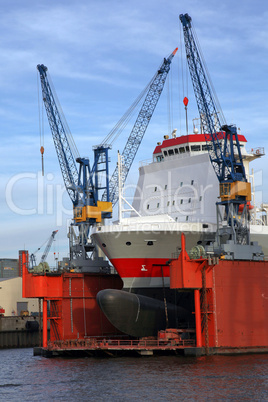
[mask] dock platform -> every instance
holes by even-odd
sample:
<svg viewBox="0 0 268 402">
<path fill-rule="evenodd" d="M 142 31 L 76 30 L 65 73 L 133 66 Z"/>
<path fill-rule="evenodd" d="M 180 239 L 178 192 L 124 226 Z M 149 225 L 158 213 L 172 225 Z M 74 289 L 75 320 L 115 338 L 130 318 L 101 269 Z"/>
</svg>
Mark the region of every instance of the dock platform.
<svg viewBox="0 0 268 402">
<path fill-rule="evenodd" d="M 181 340 L 143 339 L 106 339 L 90 338 L 82 340 L 81 339 L 49 342 L 47 348 L 34 348 L 34 355 L 40 355 L 45 357 L 64 356 L 68 356 L 80 354 L 80 355 L 99 356 L 97 355 L 116 356 L 134 354 L 144 356 L 150 356 L 156 354 L 184 354 L 184 350 L 187 348 L 192 350 L 195 346 L 195 340 L 191 339 Z"/>
</svg>

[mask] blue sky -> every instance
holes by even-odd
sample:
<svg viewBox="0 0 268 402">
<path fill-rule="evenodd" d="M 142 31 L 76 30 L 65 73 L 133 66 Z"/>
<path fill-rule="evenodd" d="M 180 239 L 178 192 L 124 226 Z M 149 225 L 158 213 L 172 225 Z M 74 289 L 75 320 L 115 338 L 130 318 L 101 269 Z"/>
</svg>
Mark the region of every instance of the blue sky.
<svg viewBox="0 0 268 402">
<path fill-rule="evenodd" d="M 32 252 L 42 245 L 53 230 L 59 230 L 51 252 L 59 252 L 60 258 L 68 253 L 66 219 L 71 219 L 71 203 L 64 191 L 61 174 L 46 116 L 44 120 L 45 148 L 45 177 L 41 178 L 40 135 L 37 87 L 38 79 L 36 65 L 42 63 L 47 66 L 78 149 L 81 156 L 92 156 L 92 146 L 101 142 L 150 80 L 165 57 L 180 45 L 181 31 L 179 15 L 187 12 L 192 18 L 214 86 L 227 122 L 237 124 L 249 142 L 248 148 L 264 147 L 268 150 L 266 133 L 268 122 L 267 74 L 268 70 L 268 7 L 264 1 L 205 1 L 189 0 L 185 2 L 174 0 L 87 1 L 71 0 L 42 2 L 34 0 L 2 0 L 0 20 L 0 132 L 1 136 L 0 157 L 0 257 L 17 258 L 18 250 L 25 248 Z M 139 161 L 150 158 L 156 144 L 168 131 L 170 122 L 167 111 L 167 88 L 163 93 L 131 170 L 128 182 L 134 185 L 137 181 Z M 179 50 L 172 64 L 168 85 L 172 88 L 173 110 L 172 125 L 183 135 L 185 125 L 182 99 L 186 94 L 189 98 L 189 127 L 192 127 L 191 120 L 198 115 L 190 81 L 181 85 L 181 51 Z M 258 191 L 263 193 L 263 200 L 268 202 L 267 156 L 253 163 L 254 172 L 259 172 Z M 114 168 L 117 149 L 122 150 L 127 138 L 127 131 L 111 150 L 111 172 Z"/>
</svg>

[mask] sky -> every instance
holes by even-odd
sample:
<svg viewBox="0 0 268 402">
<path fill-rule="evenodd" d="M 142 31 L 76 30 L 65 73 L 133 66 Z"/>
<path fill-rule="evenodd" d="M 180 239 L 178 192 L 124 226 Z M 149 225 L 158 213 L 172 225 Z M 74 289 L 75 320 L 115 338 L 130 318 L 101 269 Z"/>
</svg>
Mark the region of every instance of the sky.
<svg viewBox="0 0 268 402">
<path fill-rule="evenodd" d="M 37 64 L 46 64 L 75 142 L 81 156 L 93 157 L 92 147 L 100 143 L 110 131 L 151 79 L 163 61 L 175 48 L 179 47 L 164 89 L 129 174 L 127 183 L 133 187 L 137 183 L 139 161 L 151 158 L 156 143 L 174 128 L 178 128 L 178 134 L 185 134 L 184 96 L 189 97 L 188 118 L 191 131 L 192 121 L 198 114 L 189 76 L 186 72 L 179 14 L 190 14 L 216 92 L 227 122 L 236 124 L 248 140 L 248 149 L 262 147 L 268 150 L 267 128 L 268 124 L 268 22 L 268 4 L 259 0 L 224 0 L 217 3 L 213 0 L 198 1 L 162 0 L 56 0 L 37 1 L 33 0 L 0 0 L 1 7 L 0 22 L 0 202 L 0 258 L 17 258 L 19 249 L 27 249 L 30 253 L 34 252 L 47 241 L 53 230 L 58 230 L 48 261 L 53 265 L 54 257 L 61 258 L 68 255 L 68 226 L 72 217 L 72 205 L 65 190 L 50 130 L 42 104 Z M 256 189 L 264 202 L 268 202 L 267 156 L 251 163 L 257 178 Z M 131 124 L 113 145 L 110 155 L 111 159 L 110 171 L 115 169 L 117 149 L 122 151 L 131 129 Z M 44 135 L 44 152 L 45 175 L 41 175 L 40 132 Z M 41 258 L 41 250 L 37 255 L 37 260 Z"/>
</svg>

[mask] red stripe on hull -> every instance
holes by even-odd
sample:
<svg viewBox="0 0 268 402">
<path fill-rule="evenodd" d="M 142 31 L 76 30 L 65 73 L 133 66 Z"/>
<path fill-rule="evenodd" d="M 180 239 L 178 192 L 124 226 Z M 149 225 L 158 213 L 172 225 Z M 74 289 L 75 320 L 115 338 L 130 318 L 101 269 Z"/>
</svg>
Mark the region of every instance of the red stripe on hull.
<svg viewBox="0 0 268 402">
<path fill-rule="evenodd" d="M 170 268 L 166 265 L 167 259 L 153 258 L 124 258 L 120 259 L 111 259 L 111 262 L 117 271 L 121 278 L 135 278 L 133 277 L 142 278 L 158 278 L 163 276 L 168 278 L 170 275 Z M 161 270 L 161 264 L 163 264 Z M 161 273 L 163 268 L 163 274 Z"/>
</svg>

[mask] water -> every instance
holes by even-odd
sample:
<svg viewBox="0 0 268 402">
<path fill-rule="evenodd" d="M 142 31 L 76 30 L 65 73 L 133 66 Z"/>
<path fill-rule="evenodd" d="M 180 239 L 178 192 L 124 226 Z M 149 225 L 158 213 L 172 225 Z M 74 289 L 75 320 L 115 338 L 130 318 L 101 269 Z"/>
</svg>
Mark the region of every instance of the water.
<svg viewBox="0 0 268 402">
<path fill-rule="evenodd" d="M 58 358 L 48 359 L 41 357 L 33 357 L 33 349 L 15 349 L 11 350 L 0 350 L 0 401 L 32 401 L 36 400 L 49 401 L 182 401 L 196 400 L 201 401 L 241 400 L 246 401 L 268 401 L 268 355 L 213 356 L 196 358 L 171 356 L 155 357 L 94 358 Z"/>
</svg>

